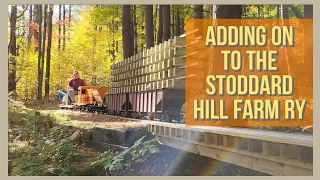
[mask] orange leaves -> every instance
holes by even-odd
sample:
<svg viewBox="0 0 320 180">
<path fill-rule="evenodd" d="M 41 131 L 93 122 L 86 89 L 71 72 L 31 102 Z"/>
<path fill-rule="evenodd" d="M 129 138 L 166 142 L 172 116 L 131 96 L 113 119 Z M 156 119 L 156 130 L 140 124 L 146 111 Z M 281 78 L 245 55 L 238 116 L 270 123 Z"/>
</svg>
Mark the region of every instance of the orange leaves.
<svg viewBox="0 0 320 180">
<path fill-rule="evenodd" d="M 30 21 L 29 23 L 29 27 L 33 30 L 39 31 L 37 30 L 39 30 L 39 25 L 35 22 L 34 21 Z"/>
<path fill-rule="evenodd" d="M 68 20 L 57 20 L 56 24 L 59 25 L 67 25 L 65 26 L 69 25 L 69 24 Z"/>
</svg>

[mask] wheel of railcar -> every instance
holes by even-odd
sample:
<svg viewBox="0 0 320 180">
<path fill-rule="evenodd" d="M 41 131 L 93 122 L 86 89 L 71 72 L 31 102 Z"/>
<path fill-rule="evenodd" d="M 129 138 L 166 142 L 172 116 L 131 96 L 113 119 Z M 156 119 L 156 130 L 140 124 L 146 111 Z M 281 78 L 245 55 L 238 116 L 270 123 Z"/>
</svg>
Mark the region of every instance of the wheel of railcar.
<svg viewBox="0 0 320 180">
<path fill-rule="evenodd" d="M 141 118 L 141 115 L 138 113 L 136 113 L 136 118 L 139 119 Z"/>
<path fill-rule="evenodd" d="M 178 122 L 178 124 L 181 120 L 181 115 L 178 113 L 174 113 L 170 115 L 170 119 L 176 121 L 174 122 Z"/>
<path fill-rule="evenodd" d="M 132 115 L 134 119 L 139 119 L 139 117 L 137 113 L 133 113 Z"/>
<path fill-rule="evenodd" d="M 180 116 L 181 118 L 180 123 L 185 123 L 185 117 L 184 113 L 181 113 Z"/>
<path fill-rule="evenodd" d="M 134 112 L 132 114 L 132 118 L 137 119 L 141 118 L 140 117 L 140 115 L 138 113 Z"/>
<path fill-rule="evenodd" d="M 155 114 L 153 113 L 148 113 L 148 119 L 150 120 L 154 120 L 155 118 Z"/>
<path fill-rule="evenodd" d="M 170 118 L 168 114 L 163 114 L 163 121 L 167 122 L 171 119 Z"/>
<path fill-rule="evenodd" d="M 165 115 L 161 114 L 159 116 L 160 121 L 164 121 L 164 116 Z"/>
</svg>

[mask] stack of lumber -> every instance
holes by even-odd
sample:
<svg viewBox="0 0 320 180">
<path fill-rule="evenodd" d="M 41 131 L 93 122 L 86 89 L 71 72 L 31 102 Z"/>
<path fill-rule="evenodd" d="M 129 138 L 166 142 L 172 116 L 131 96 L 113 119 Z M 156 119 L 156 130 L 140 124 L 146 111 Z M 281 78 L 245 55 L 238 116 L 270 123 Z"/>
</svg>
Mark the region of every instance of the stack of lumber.
<svg viewBox="0 0 320 180">
<path fill-rule="evenodd" d="M 111 66 L 111 71 L 110 88 L 109 93 L 119 93 L 138 92 L 166 88 L 174 88 L 183 89 L 185 82 L 185 38 L 179 37 L 175 37 L 172 39 L 170 39 L 161 44 L 155 46 L 145 50 L 135 55 L 123 60 L 116 63 Z"/>
</svg>

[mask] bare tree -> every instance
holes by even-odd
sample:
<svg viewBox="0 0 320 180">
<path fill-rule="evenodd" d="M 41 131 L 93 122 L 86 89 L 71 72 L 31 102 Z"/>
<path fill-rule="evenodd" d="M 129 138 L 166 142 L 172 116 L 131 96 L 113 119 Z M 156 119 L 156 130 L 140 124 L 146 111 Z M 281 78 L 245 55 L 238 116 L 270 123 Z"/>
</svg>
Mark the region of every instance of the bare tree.
<svg viewBox="0 0 320 180">
<path fill-rule="evenodd" d="M 290 6 L 287 5 L 282 5 L 282 15 L 283 19 L 289 19 L 288 7 Z"/>
<path fill-rule="evenodd" d="M 16 31 L 17 13 L 17 5 L 11 5 L 10 25 L 10 39 L 8 48 L 9 58 L 9 62 L 8 66 L 9 70 L 9 75 L 8 79 L 9 83 L 8 86 L 8 90 L 9 92 L 15 90 L 16 90 L 16 58 L 17 54 L 16 39 Z"/>
<path fill-rule="evenodd" d="M 65 42 L 66 36 L 65 38 L 66 28 L 66 9 L 64 4 L 63 6 L 63 41 L 62 50 L 65 50 Z"/>
<path fill-rule="evenodd" d="M 62 49 L 61 48 L 61 18 L 62 12 L 61 11 L 62 5 L 59 5 L 59 14 L 58 29 L 59 33 L 58 40 L 58 50 Z"/>
<path fill-rule="evenodd" d="M 175 21 L 176 27 L 175 34 L 176 36 L 180 36 L 181 34 L 180 29 L 181 31 L 181 22 L 179 21 L 181 21 L 179 12 L 176 12 L 176 16 Z"/>
<path fill-rule="evenodd" d="M 194 8 L 194 18 L 197 19 L 203 19 L 203 5 L 195 5 Z"/>
<path fill-rule="evenodd" d="M 33 30 L 31 26 L 32 20 L 33 22 L 32 15 L 32 11 L 33 5 L 30 5 L 29 10 L 29 26 L 28 31 L 29 29 L 28 34 L 28 45 L 30 48 L 32 38 Z"/>
<path fill-rule="evenodd" d="M 305 44 L 304 49 L 305 49 L 304 53 L 304 57 L 305 59 L 310 58 L 310 54 L 313 58 L 312 53 L 313 55 L 313 43 L 309 43 L 313 41 L 309 40 L 311 41 L 307 41 L 311 38 L 312 40 L 312 36 L 310 37 L 305 37 Z M 304 18 L 307 19 L 313 19 L 313 5 L 304 5 Z M 305 65 L 308 70 L 313 69 L 313 66 L 312 61 L 307 61 L 306 59 L 306 65 Z M 305 28 L 305 33 L 309 35 L 310 34 L 312 34 L 312 27 L 308 26 L 306 27 Z M 312 87 L 312 83 L 313 84 L 311 79 L 307 79 L 307 86 L 305 87 Z M 307 71 L 307 77 L 312 77 L 312 71 Z"/>
<path fill-rule="evenodd" d="M 225 18 L 226 19 L 240 19 L 242 14 L 242 9 L 241 5 L 216 5 L 216 18 L 219 19 Z"/>
<path fill-rule="evenodd" d="M 158 14 L 159 18 L 159 25 L 158 29 L 159 28 L 158 30 L 157 43 L 158 44 L 162 43 L 163 35 L 163 21 L 162 10 L 162 6 L 164 5 L 159 5 L 159 16 Z"/>
<path fill-rule="evenodd" d="M 123 5 L 122 8 L 122 31 L 123 49 L 123 58 L 125 59 L 131 56 L 132 56 L 132 48 L 133 50 L 132 44 L 131 46 L 133 40 L 131 34 L 131 18 L 130 5 Z"/>
<path fill-rule="evenodd" d="M 134 40 L 134 46 L 133 44 L 134 49 L 134 53 L 132 54 L 137 54 L 138 52 L 138 39 L 137 26 L 136 11 L 136 5 L 133 5 L 132 20 L 133 21 L 132 24 L 132 28 Z"/>
<path fill-rule="evenodd" d="M 52 5 L 51 4 L 49 8 L 48 25 L 48 40 L 46 62 L 46 66 L 45 83 L 45 98 L 49 98 L 49 92 L 50 74 L 50 67 L 51 53 L 52 35 L 52 26 L 53 10 L 54 6 Z"/>
<path fill-rule="evenodd" d="M 38 33 L 38 88 L 37 99 L 40 100 L 42 99 L 42 80 L 41 71 L 43 71 L 42 66 L 41 68 L 41 63 L 42 47 L 41 49 L 42 41 L 42 5 L 36 5 L 38 10 L 37 11 L 38 15 L 37 13 L 39 30 Z"/>
<path fill-rule="evenodd" d="M 304 5 L 304 18 L 309 19 L 313 19 L 313 5 Z"/>
<path fill-rule="evenodd" d="M 43 37 L 42 43 L 41 58 L 42 59 L 41 62 L 40 74 L 41 90 L 42 88 L 43 79 L 44 69 L 45 53 L 46 36 L 47 24 L 47 11 L 48 5 L 45 5 L 44 7 L 44 11 L 43 15 L 44 13 L 43 24 L 44 24 L 43 29 L 43 33 L 42 37 Z M 41 95 L 42 97 L 42 93 L 41 91 Z"/>
<path fill-rule="evenodd" d="M 171 25 L 170 20 L 170 5 L 162 5 L 162 9 L 163 23 L 163 41 L 168 41 L 166 40 L 170 39 L 170 23 Z"/>
<path fill-rule="evenodd" d="M 71 15 L 72 9 L 72 5 L 69 5 L 69 30 L 71 26 Z"/>
<path fill-rule="evenodd" d="M 154 33 L 153 28 L 154 28 L 153 25 L 153 5 L 145 5 L 145 14 L 146 30 L 146 48 L 148 49 L 154 46 L 154 36 L 153 31 Z"/>
</svg>

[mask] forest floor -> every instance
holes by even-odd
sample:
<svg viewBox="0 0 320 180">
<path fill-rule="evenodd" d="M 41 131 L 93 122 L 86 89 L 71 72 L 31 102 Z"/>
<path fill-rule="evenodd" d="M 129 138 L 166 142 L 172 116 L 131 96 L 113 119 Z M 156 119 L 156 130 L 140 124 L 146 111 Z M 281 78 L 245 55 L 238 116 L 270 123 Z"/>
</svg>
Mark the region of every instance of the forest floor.
<svg viewBox="0 0 320 180">
<path fill-rule="evenodd" d="M 8 102 L 9 120 L 9 138 L 8 136 L 9 150 L 8 158 L 9 164 L 9 175 L 31 176 L 38 175 L 67 175 L 71 176 L 82 175 L 96 176 L 101 175 L 106 175 L 106 170 L 102 169 L 108 164 L 112 163 L 113 170 L 108 172 L 109 175 L 158 176 L 166 175 L 183 176 L 249 176 L 268 175 L 262 173 L 238 166 L 211 159 L 158 144 L 153 144 L 149 146 L 142 145 L 138 147 L 129 147 L 127 151 L 123 152 L 109 151 L 103 153 L 91 148 L 88 148 L 80 138 L 72 139 L 75 129 L 69 127 L 89 129 L 93 127 L 104 127 L 118 129 L 137 128 L 143 124 L 136 121 L 131 121 L 118 118 L 111 118 L 107 116 L 96 114 L 57 109 L 57 102 L 41 102 L 30 104 L 24 104 L 14 100 Z M 151 152 L 155 146 L 158 150 L 157 153 Z M 128 152 L 130 157 L 138 159 L 133 162 L 128 156 Z M 148 152 L 142 149 L 146 147 L 150 147 Z"/>
</svg>

